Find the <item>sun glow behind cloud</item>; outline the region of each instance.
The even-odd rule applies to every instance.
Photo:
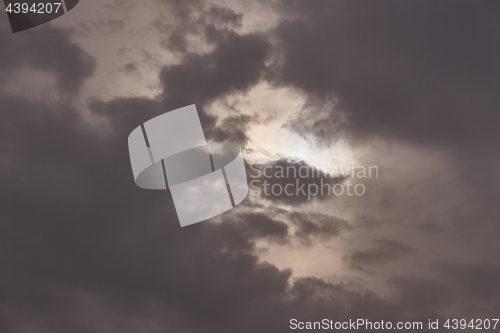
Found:
[[[250,139],[245,157],[249,162],[268,161],[283,158],[307,161],[310,165],[318,167],[328,167],[334,165],[350,165],[353,161],[354,156],[346,142],[340,140],[331,146],[321,146],[309,138],[302,136],[286,126],[292,117],[301,110],[305,103],[305,97],[292,89],[271,87],[268,83],[263,82],[253,87],[249,92],[234,94],[214,101],[209,108],[209,112],[222,118],[228,117],[235,114],[245,114],[256,118],[251,122],[247,135]]]

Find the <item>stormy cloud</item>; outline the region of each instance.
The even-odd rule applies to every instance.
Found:
[[[0,14],[0,153],[0,330],[7,333],[36,332],[288,332],[290,319],[313,321],[327,318],[338,321],[361,318],[376,321],[423,321],[430,319],[496,317],[498,310],[498,183],[496,172],[499,159],[495,149],[498,100],[498,5],[492,1],[404,1],[321,1],[245,2],[155,1],[143,8],[133,1],[104,1],[100,3],[81,2],[69,15],[26,33],[6,34],[7,17]],[[303,180],[308,184],[344,184],[350,178],[330,177],[314,162],[317,151],[329,152],[328,161],[360,159],[380,162],[380,178],[369,180],[372,190],[362,197],[330,196],[252,196],[227,214],[181,229],[169,191],[145,191],[134,185],[127,146],[129,131],[158,114],[196,103],[208,139],[238,143],[246,153],[248,179],[270,180],[283,186],[293,178],[264,177],[264,167],[296,167],[321,176]],[[296,110],[280,99],[273,107],[246,113],[235,107],[226,113],[214,103],[230,96],[241,98],[256,89],[285,89],[298,99]],[[298,144],[284,154],[270,143],[256,158],[250,146],[267,134],[262,128],[287,133]],[[156,87],[147,93],[115,93],[107,75],[115,70],[131,78],[138,91],[146,77],[155,77]],[[100,34],[90,13],[98,13],[102,27],[121,21],[120,27]],[[111,98],[94,95],[96,87],[109,84]],[[105,44],[115,47],[112,55],[99,53]],[[149,58],[135,55],[147,48]],[[293,158],[298,151],[307,158]]]

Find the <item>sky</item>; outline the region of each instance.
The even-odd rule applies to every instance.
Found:
[[[0,328],[1,333],[161,333],[290,332],[290,319],[302,321],[365,319],[391,322],[489,318],[497,318],[500,310],[500,227],[499,132],[500,82],[500,3],[493,1],[470,1],[246,0],[144,0],[81,0],[77,7],[54,21],[13,35],[6,14],[0,14]],[[246,200],[228,213],[181,229],[169,191],[148,191],[135,186],[126,142],[131,130],[157,115],[195,103],[207,140],[239,143],[245,159],[251,192]],[[265,195],[263,181],[282,186],[299,181],[306,186],[362,184],[364,195]],[[313,178],[280,177],[274,173],[281,168],[301,169],[321,176]],[[332,175],[330,170],[349,170],[376,166],[377,176]]]

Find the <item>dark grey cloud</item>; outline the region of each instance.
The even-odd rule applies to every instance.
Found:
[[[169,17],[166,24],[163,17],[155,21],[154,26],[161,32],[163,37],[160,44],[170,51],[177,53],[184,54],[188,52],[190,42],[188,41],[189,37],[201,37],[210,43],[217,42],[220,38],[228,33],[235,28],[240,27],[243,15],[229,8],[206,3],[202,1],[194,0],[195,1],[182,2],[174,1],[164,2],[163,5],[167,12]],[[175,24],[171,23],[175,20]]]
[[[283,1],[283,10],[291,18],[282,22],[276,32],[280,42],[280,52],[283,58],[277,79],[279,84],[296,86],[310,94],[311,103],[326,104],[325,100],[337,99],[335,110],[342,111],[347,117],[349,129],[359,135],[373,135],[395,137],[408,141],[439,145],[451,145],[462,148],[478,145],[491,149],[499,137],[494,124],[499,120],[496,111],[499,104],[499,44],[500,24],[494,18],[500,9],[495,1],[468,2],[464,1],[416,1],[404,2],[388,0],[369,4],[359,1]],[[333,136],[339,117],[332,109],[331,117],[325,120],[326,125],[320,121],[305,124],[304,128],[322,138],[326,137],[324,131],[332,130],[328,136]],[[314,119],[317,115],[311,111],[307,114]]]
[[[123,70],[128,73],[137,71],[138,67],[136,66],[138,65],[132,62],[131,63],[127,63],[124,67],[123,65]]]
[[[243,114],[239,114],[241,115],[230,116],[224,119],[221,125],[213,131],[212,138],[215,141],[222,142],[226,141],[236,143],[243,147],[248,143],[249,139],[246,133],[247,133],[251,123],[256,121],[255,117]]]
[[[281,244],[288,243],[289,229],[287,224],[264,213],[237,213],[236,215],[230,214],[222,219],[228,223],[235,223],[239,221],[238,227],[242,233],[247,234],[249,239],[267,239]],[[234,212],[238,212],[237,208]]]
[[[389,222],[370,215],[364,214],[358,214],[355,219],[355,223],[357,227],[364,228],[377,228]]]
[[[389,262],[397,260],[411,254],[412,250],[411,248],[397,241],[388,239],[380,239],[374,241],[375,245],[374,247],[362,250],[358,250],[346,257],[345,260],[352,269],[365,270],[369,271],[376,268],[381,267]]]
[[[58,90],[64,94],[76,94],[80,89],[84,79],[90,76],[95,68],[94,60],[85,52],[75,44],[68,42],[68,32],[53,28],[50,24],[45,24],[25,32],[14,34],[7,32],[9,28],[6,15],[0,15],[0,43],[2,46],[0,49],[0,70],[2,74],[0,77],[0,84],[8,82],[14,71],[24,68],[30,68],[49,72],[55,76],[57,80]]]
[[[498,266],[494,264],[485,262],[474,262],[461,264],[455,263],[442,263],[436,264],[436,267],[444,277],[450,281],[450,285],[459,292],[463,293],[465,299],[469,300],[471,299],[480,300],[486,304],[490,304],[490,308],[496,309],[500,306],[499,301],[500,291],[499,287],[500,275],[500,270]]]
[[[442,227],[435,223],[429,222],[425,223],[422,223],[416,227],[423,231],[429,233],[438,233],[443,231],[443,227]]]
[[[339,236],[342,231],[352,229],[352,228],[347,221],[331,216],[319,213],[310,212],[306,213],[298,212],[294,212],[288,215],[291,219],[291,220],[297,227],[295,234],[305,245],[312,245],[315,239],[316,240],[326,241]]]
[[[217,117],[205,110],[209,103],[228,94],[245,92],[259,82],[266,70],[266,63],[271,47],[265,36],[250,34],[239,34],[230,29],[241,24],[242,14],[235,13],[232,9],[218,6],[207,6],[204,2],[196,1],[180,2],[174,1],[163,4],[170,14],[174,16],[175,28],[170,25],[164,25],[161,21],[157,21],[154,25],[161,34],[168,39],[161,44],[171,52],[180,52],[180,63],[164,66],[159,74],[159,78],[163,91],[159,99],[154,101],[159,102],[155,109],[164,112],[192,104],[196,104],[205,133],[208,139],[221,140],[229,140],[244,145],[249,141],[246,133],[249,124],[255,117],[236,114],[223,121],[217,126]],[[189,53],[187,36],[194,36],[202,39],[213,45],[213,50],[207,53]],[[119,100],[112,103],[121,103]]]
[[[215,117],[205,112],[204,106],[216,98],[233,93],[246,91],[253,86],[258,83],[265,69],[265,63],[270,47],[269,43],[257,35],[239,35],[231,32],[227,37],[220,41],[214,51],[205,55],[187,54],[181,64],[164,67],[160,74],[160,79],[164,88],[163,93],[165,103],[169,109],[173,109],[192,104],[196,104],[207,135],[211,138],[211,130],[215,124]],[[220,131],[216,135],[221,136]]]
[[[465,312],[469,314],[468,318],[482,317],[486,318],[497,313],[500,305],[498,301],[498,285],[499,269],[498,265],[482,261],[454,263],[435,263],[435,271],[431,272],[432,278],[418,278],[414,277],[406,278],[396,277],[392,279],[392,283],[400,290],[406,290],[398,298],[401,306],[409,310],[413,309],[419,312],[426,303],[429,312],[440,312],[446,309],[453,312]]]
[[[101,34],[106,33],[113,33],[115,34],[123,31],[127,25],[126,20],[122,19],[112,19],[106,18],[108,19],[100,19],[90,20],[86,22],[80,23],[78,31],[83,34],[88,34],[97,33]],[[112,8],[115,10],[120,10],[120,8]]]
[[[94,101],[91,106],[97,114],[133,112],[137,117],[146,120],[156,115],[191,104],[196,104],[200,119],[206,135],[209,140],[234,142],[244,146],[249,140],[246,133],[251,122],[261,122],[260,118],[236,113],[224,119],[218,125],[216,116],[204,110],[208,104],[218,98],[234,93],[245,92],[259,82],[267,69],[266,62],[271,46],[263,36],[249,34],[241,35],[229,30],[219,29],[207,23],[197,22],[208,29],[215,46],[213,51],[205,54],[185,53],[180,63],[163,67],[159,75],[160,80],[163,91],[160,98],[154,100],[137,98],[119,98],[108,103]],[[213,6],[204,9],[203,14],[210,18],[236,23],[240,17],[231,10]],[[128,71],[132,70],[138,65],[131,63],[124,68]],[[181,6],[179,15],[190,15],[192,8],[186,14],[181,10],[186,8]],[[193,3],[194,7],[200,10],[205,7]],[[205,30],[201,30],[200,35],[205,36]],[[143,108],[145,112],[137,112]]]
[[[312,200],[332,200],[335,196],[332,187],[336,184],[342,183],[347,177],[328,174],[322,170],[310,165],[305,161],[300,161],[283,158],[278,160],[266,163],[255,163],[247,165],[247,173],[251,191],[272,202],[295,206],[308,203]],[[308,191],[309,186],[311,190]]]

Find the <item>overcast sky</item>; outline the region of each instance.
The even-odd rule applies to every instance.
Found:
[[[0,14],[0,333],[173,333],[288,332],[290,319],[310,321],[326,318],[338,321],[361,318],[394,322],[454,318],[497,318],[500,310],[500,213],[499,147],[500,137],[500,3],[496,1],[427,0],[411,1],[295,0],[277,1],[120,0],[82,1],[72,11],[48,24],[12,35],[5,12]],[[267,180],[255,170],[295,167],[317,172],[327,167],[378,166],[378,178],[328,177],[329,184],[363,184],[367,191],[361,196],[342,195],[313,197],[251,195],[230,213],[181,229],[169,191],[145,191],[134,184],[127,144],[128,134],[143,122],[161,114],[191,104],[196,104],[207,139],[238,143],[244,152],[249,180]],[[296,179],[271,177],[269,183],[285,184]],[[305,179],[305,184],[319,184],[320,179]]]

